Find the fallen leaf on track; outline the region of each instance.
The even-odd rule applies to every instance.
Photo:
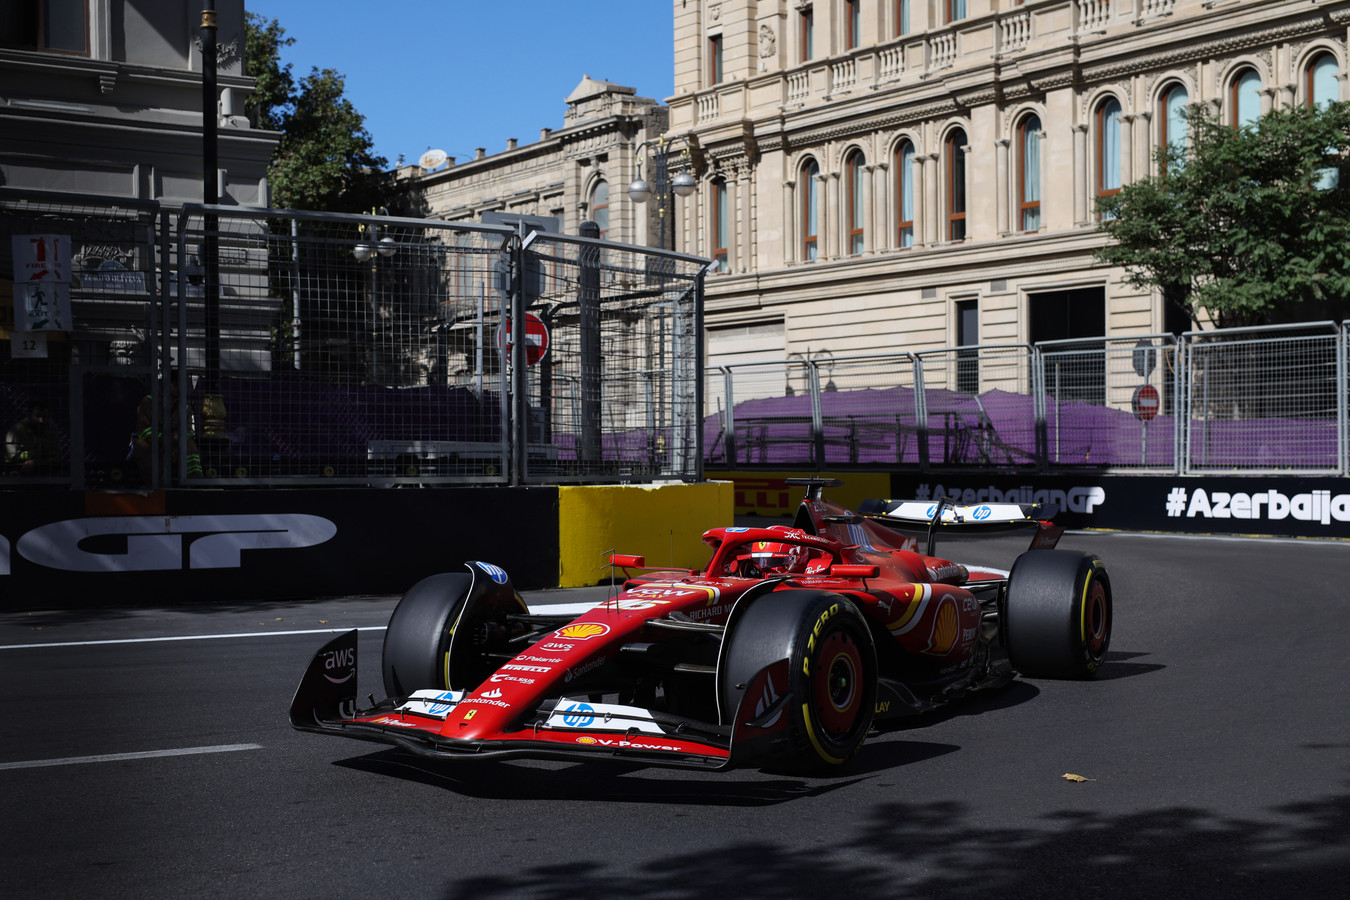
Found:
[[[1097,779],[1092,779],[1079,775],[1070,773],[1066,773],[1061,776],[1064,780],[1080,783],[1085,782],[1094,781]]]

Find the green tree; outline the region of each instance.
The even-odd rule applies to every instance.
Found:
[[[281,65],[281,48],[294,44],[294,38],[288,38],[276,19],[268,20],[250,11],[246,11],[246,74],[255,79],[255,88],[245,100],[245,110],[252,127],[275,131],[282,129],[285,110],[291,105],[295,87],[291,64]]]
[[[1096,254],[1101,262],[1124,267],[1133,286],[1160,289],[1167,303],[1176,305],[1195,323],[1203,310],[1219,328],[1259,324],[1281,316],[1296,320],[1345,312],[1350,294],[1350,176],[1344,172],[1342,186],[1335,187],[1337,169],[1350,149],[1350,104],[1338,103],[1314,108],[1294,107],[1271,111],[1255,123],[1235,129],[1199,106],[1187,115],[1188,146],[1163,148],[1156,154],[1162,174],[1137,180],[1098,202],[1102,230],[1114,240]]]
[[[344,95],[345,78],[334,69],[315,69],[296,86],[289,64],[280,64],[280,49],[293,43],[278,22],[249,13],[246,18],[247,72],[259,80],[246,103],[246,111],[259,127],[282,131],[282,138],[268,167],[273,205],[283,208],[344,212],[365,212],[387,204],[387,160],[373,154],[373,140],[364,123],[364,118]]]

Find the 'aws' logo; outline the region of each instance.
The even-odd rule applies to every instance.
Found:
[[[337,525],[326,518],[304,514],[95,517],[60,521],[35,528],[21,536],[15,545],[18,555],[31,562],[54,569],[82,572],[111,572],[183,570],[185,551],[188,569],[240,568],[242,551],[309,547],[329,541],[337,532]],[[11,574],[10,543],[0,536],[0,575]]]

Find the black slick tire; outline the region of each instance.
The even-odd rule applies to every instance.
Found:
[[[1054,678],[1085,678],[1093,676],[1104,662],[1110,641],[1112,624],[1112,595],[1106,569],[1099,559],[1091,554],[1054,550],[1035,550],[1021,554],[1011,570],[1003,614],[1003,635],[1012,667],[1026,676]]]
[[[418,690],[446,690],[446,667],[452,630],[462,610],[472,583],[472,577],[466,573],[443,573],[420,580],[403,596],[391,616],[383,643],[382,666],[385,691],[389,697],[405,697]]]
[[[788,662],[788,689],[790,700],[784,709],[789,721],[789,748],[764,764],[773,769],[798,772],[825,772],[845,764],[857,751],[869,732],[875,709],[877,685],[877,664],[874,644],[865,619],[848,597],[820,591],[784,591],[759,597],[736,619],[723,659],[721,709],[735,711],[741,699],[737,686],[747,684],[760,669],[786,658]]]

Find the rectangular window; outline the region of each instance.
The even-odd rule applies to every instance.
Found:
[[[729,272],[727,187],[725,181],[717,181],[713,187],[713,205],[714,243],[713,258],[717,265],[716,271],[720,273]]]
[[[1122,151],[1121,136],[1121,120],[1122,109],[1119,102],[1112,97],[1098,107],[1096,115],[1097,156],[1097,196],[1101,198],[1118,193],[1122,185],[1121,155]]]
[[[957,131],[947,141],[947,161],[948,235],[948,239],[953,243],[964,241],[966,234],[966,186],[965,137],[964,132]]]
[[[852,50],[861,45],[861,12],[860,8],[861,0],[845,0],[845,50]]]
[[[721,35],[717,35],[709,37],[708,48],[709,55],[708,64],[708,70],[709,84],[717,84],[722,82],[724,77],[723,58],[723,39]]]
[[[803,257],[805,261],[815,261],[818,257],[818,167],[813,163],[806,168],[802,177]]]
[[[979,343],[978,324],[978,308],[976,299],[956,301],[955,307],[957,332],[956,341],[959,348],[957,352],[957,391],[973,395],[979,393],[979,367],[978,350],[965,348],[973,348]]]
[[[897,36],[907,35],[911,33],[911,0],[896,0],[895,8],[896,10],[896,32]]]
[[[946,0],[947,4],[947,22],[953,22],[963,20],[967,14],[967,9],[966,0]]]
[[[1019,171],[1019,205],[1021,221],[1021,230],[1025,232],[1034,232],[1039,230],[1041,223],[1040,201],[1041,197],[1040,174],[1040,122],[1038,117],[1032,116],[1023,122],[1020,128],[1020,145],[1021,157]]]
[[[899,156],[899,207],[898,240],[899,247],[903,249],[912,248],[914,244],[914,200],[915,196],[914,173],[914,152],[913,145],[907,142],[902,147]]]
[[[89,55],[89,48],[87,0],[5,0],[0,5],[0,46],[22,49]]]
[[[806,7],[800,11],[800,25],[799,54],[800,61],[805,62],[814,58],[814,30],[813,7]]]

